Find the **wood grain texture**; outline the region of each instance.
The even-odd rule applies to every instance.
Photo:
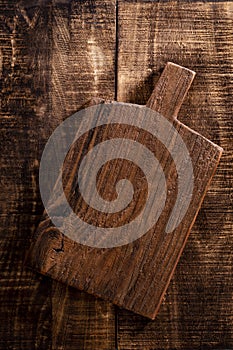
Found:
[[[155,321],[151,322],[141,317],[120,309],[118,311],[118,325],[119,349],[180,349],[184,350],[203,349],[229,349],[233,348],[232,307],[233,286],[232,279],[232,248],[233,244],[232,227],[232,189],[233,185],[232,160],[232,65],[233,41],[232,32],[233,6],[232,1],[227,2],[213,1],[195,3],[190,1],[179,2],[127,1],[119,1],[119,18],[118,93],[118,99],[127,102],[144,104],[150,96],[154,83],[158,80],[159,72],[166,61],[173,61],[194,70],[197,74],[179,113],[179,120],[223,147],[224,151],[218,170],[214,177],[175,273]]]
[[[0,300],[0,349],[48,349],[51,344],[51,302],[50,295],[52,282],[23,268],[25,255],[30,243],[30,238],[43,211],[39,198],[38,179],[39,158],[44,144],[49,134],[49,128],[53,128],[53,120],[47,121],[47,128],[43,128],[48,110],[47,98],[50,75],[49,68],[51,32],[51,14],[47,6],[40,9],[40,14],[31,27],[27,22],[23,14],[15,2],[0,1],[0,11],[1,15],[0,26],[1,88],[1,140],[0,144],[1,164],[1,190],[0,195],[1,217],[1,234],[0,265],[1,277]],[[33,19],[35,7],[31,15]]]
[[[118,100],[144,104],[148,99],[165,63],[172,61],[196,71],[197,75],[179,114],[179,120],[225,149],[222,160],[209,190],[156,320],[152,322],[123,310],[118,310],[118,349],[176,349],[180,350],[211,349],[225,350],[233,348],[232,269],[232,187],[233,183],[232,164],[232,41],[232,1],[128,1],[118,1],[118,33],[119,47],[118,64],[115,68],[118,73]],[[65,87],[76,86],[71,95],[67,90],[67,96],[74,96],[70,106],[61,104],[62,110],[57,120],[55,113],[51,116],[52,97],[49,93],[51,78],[51,57],[59,56],[59,49],[63,54],[70,37],[62,40],[58,27],[49,17],[53,15],[49,1],[41,0],[24,1],[1,0],[0,63],[2,97],[1,106],[1,236],[0,345],[0,349],[50,349],[52,345],[52,334],[59,335],[53,341],[53,348],[77,349],[76,342],[80,348],[95,349],[95,344],[101,349],[98,337],[92,339],[87,326],[80,329],[72,317],[73,308],[78,315],[79,306],[86,315],[90,309],[93,316],[95,301],[85,309],[84,296],[81,307],[78,300],[73,307],[73,290],[57,289],[58,284],[54,282],[51,293],[51,280],[21,268],[29,241],[43,209],[39,198],[38,179],[38,162],[46,140],[57,125],[92,95],[112,98],[112,72],[109,68],[111,85],[106,80],[100,91],[94,92],[93,72],[90,68],[90,85],[85,85],[85,78],[81,78],[80,85],[75,83],[82,68],[76,59],[75,80],[69,67]],[[79,1],[55,0],[59,26],[69,27],[71,13],[72,20],[78,14],[71,11],[78,3],[82,3],[81,17],[96,18],[94,13],[95,1]],[[108,19],[115,16],[114,6],[109,9],[108,5],[111,1],[104,1],[108,10],[106,29],[113,26]],[[97,330],[103,327],[102,318],[106,313],[98,306],[101,323],[99,327],[96,316],[90,318]],[[56,74],[64,82],[63,71],[57,63]],[[66,299],[64,311],[60,310],[56,300]],[[78,48],[80,36],[78,29],[72,37]],[[105,31],[94,25],[94,36]],[[58,89],[55,82],[56,96],[62,96]],[[52,314],[58,315],[51,326]],[[55,51],[54,39],[58,51]]]
[[[171,121],[175,119],[180,109],[188,91],[192,83],[195,76],[195,72],[170,62],[168,62],[165,67],[159,80],[149,99],[146,104],[147,107],[152,109],[158,112]]]
[[[53,305],[52,309],[53,321],[53,329],[51,334],[52,340],[52,348],[57,350],[64,349],[102,349],[104,350],[115,349],[115,310],[112,304],[94,297],[86,293],[78,291],[76,289],[53,282]]]
[[[29,246],[29,241],[43,211],[39,193],[38,180],[39,161],[46,141],[57,125],[72,112],[77,110],[81,104],[100,90],[105,97],[111,98],[114,94],[115,22],[114,2],[90,1],[83,3],[72,1],[2,1],[0,2],[1,16],[1,49],[0,53],[1,83],[1,186],[1,281],[0,302],[1,308],[0,349],[11,349],[84,349],[94,347],[102,349],[114,349],[115,333],[114,309],[112,305],[69,289],[49,279],[38,275],[23,267],[26,252]],[[89,316],[83,320],[84,314]]]
[[[84,2],[74,1],[57,1],[52,8],[53,18],[53,50],[51,58],[51,88],[50,92],[52,119],[57,115],[63,120],[76,111],[93,96],[113,98],[115,82],[114,71],[115,49],[115,14],[114,1],[88,1]],[[52,333],[52,349],[86,349],[90,348],[113,349],[115,345],[115,310],[113,305],[98,299],[90,297],[79,291],[67,287],[54,281],[52,291],[53,328]]]
[[[53,46],[53,51],[50,64],[51,64],[51,118],[59,116],[59,120],[64,119],[76,111],[93,96],[103,97],[111,99],[114,95],[115,78],[114,73],[115,47],[115,1],[88,1],[84,2],[68,1],[57,1],[52,8],[53,18],[52,30]],[[88,349],[93,348],[106,350],[115,348],[115,310],[113,305],[102,300],[91,297],[82,292],[67,287],[54,281],[52,288],[52,313],[53,317],[52,342],[52,349]],[[97,101],[93,101],[88,104],[93,104]]]
[[[56,228],[45,212],[29,254],[29,264],[40,271],[62,282],[106,299],[128,309],[154,319],[157,313],[164,294],[186,241],[209,183],[219,161],[221,149],[198,134],[193,132],[175,119],[174,111],[178,111],[182,101],[193,78],[194,73],[171,63],[168,63],[152,94],[148,104],[155,108],[164,106],[163,99],[171,104],[166,109],[167,119],[174,119],[173,125],[185,143],[193,165],[194,187],[190,204],[180,223],[168,231],[166,226],[172,215],[172,210],[181,199],[184,205],[184,198],[189,197],[189,175],[185,178],[184,193],[180,194],[181,177],[187,176],[178,169],[189,166],[183,148],[174,142],[175,135],[165,136],[170,140],[167,146],[153,136],[152,125],[146,128],[146,119],[152,117],[157,121],[155,113],[150,116],[147,108],[119,103],[98,105],[94,112],[86,112],[84,117],[91,123],[92,115],[98,115],[97,121],[107,114],[109,122],[115,114],[142,119],[142,128],[127,125],[127,119],[118,120],[120,124],[98,126],[94,132],[90,123],[87,128],[91,130],[80,136],[70,150],[63,168],[63,186],[67,199],[74,211],[83,221],[95,226],[107,229],[100,236],[101,247],[111,247],[111,249],[99,249],[97,237],[93,242],[94,246],[82,245],[74,241],[82,232],[76,231],[69,235],[70,216],[66,219],[63,209],[59,216],[63,223],[63,233]],[[77,173],[85,155],[106,139],[112,142],[115,138],[130,139],[148,148],[159,161],[165,175],[167,184],[167,196],[157,224],[153,224],[142,234],[128,244],[107,245],[109,234],[108,227],[117,227],[133,222],[142,211],[142,221],[150,222],[150,217],[157,215],[154,209],[144,213],[144,208],[151,195],[149,191],[157,191],[161,202],[162,197],[158,186],[150,188],[150,181],[143,169],[146,164],[146,158],[141,156],[142,149],[138,148],[137,156],[134,152],[134,159],[125,161],[122,157],[110,154],[109,158],[114,160],[114,166],[109,160],[100,171],[96,180],[98,190],[102,197],[112,201],[115,197],[115,186],[120,179],[127,179],[134,185],[134,196],[127,207],[113,214],[104,214],[91,207],[83,196],[80,185],[77,181]],[[61,207],[65,205],[58,191],[57,181],[47,208]],[[179,165],[175,159],[185,159],[185,165]],[[131,236],[136,235],[129,226],[127,232]],[[154,171],[153,180],[158,170],[153,164]],[[91,186],[86,177],[85,183],[87,188]],[[142,163],[139,168],[138,162],[140,158],[144,159]],[[175,219],[181,214],[181,205]],[[153,166],[150,162],[150,173]],[[172,124],[168,123],[166,130]],[[90,195],[95,195],[94,189]],[[159,105],[153,101],[160,101]],[[138,223],[137,230],[141,229]],[[162,127],[159,133],[163,133]]]

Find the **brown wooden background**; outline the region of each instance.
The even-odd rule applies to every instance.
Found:
[[[91,0],[87,1],[49,0],[28,1],[0,0],[0,15],[1,134],[0,145],[1,169],[1,181],[0,202],[1,210],[0,309],[0,349],[55,349],[127,350],[136,349],[150,350],[167,349],[191,350],[198,349],[233,349],[233,232],[232,228],[233,132],[232,100],[233,54],[233,1],[155,1]],[[222,160],[207,195],[156,320],[152,321],[117,308],[110,304],[65,286],[24,268],[23,263],[33,233],[43,211],[38,185],[38,167],[43,148],[49,136],[59,123],[74,112],[93,95],[126,102],[143,103],[148,99],[166,61],[172,61],[196,71],[197,75],[179,115],[181,121],[224,148]]]

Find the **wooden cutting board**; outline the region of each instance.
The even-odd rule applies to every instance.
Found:
[[[27,264],[38,271],[64,283],[113,302],[120,306],[150,318],[154,319],[185,244],[222,153],[221,148],[184,125],[177,120],[177,114],[196,73],[172,63],[167,64],[146,106],[142,106],[94,99],[81,110],[69,118],[56,129],[45,147],[40,166],[40,183],[41,195],[46,209],[37,230],[27,258]]]

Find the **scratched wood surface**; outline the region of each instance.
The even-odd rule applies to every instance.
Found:
[[[30,239],[43,211],[38,188],[38,172],[39,160],[47,139],[58,124],[83,104],[87,99],[98,94],[112,99],[114,95],[115,22],[115,10],[113,2],[102,3],[101,1],[80,2],[58,1],[52,3],[48,1],[1,1],[1,75],[2,79],[1,138],[1,182],[2,186],[1,197],[1,281],[0,300],[1,308],[0,345],[1,349],[82,349],[86,348],[107,349],[114,348],[115,340],[115,318],[114,309],[112,305],[79,292],[37,275],[23,268],[23,263]]]
[[[133,349],[233,349],[233,343],[233,277],[232,192],[233,179],[232,166],[232,136],[233,128],[232,105],[232,73],[233,35],[232,31],[233,19],[233,2],[212,1],[198,2],[185,1],[177,2],[128,1],[119,1],[119,18],[118,91],[117,96],[118,100],[135,103],[145,103],[150,95],[154,84],[158,80],[159,72],[168,60],[188,67],[197,73],[179,114],[180,121],[223,147],[224,151],[218,168],[187,243],[156,320],[151,322],[123,310],[119,310],[118,319],[118,330],[119,348],[124,350]]]
[[[19,2],[0,0],[1,16],[1,120],[1,258],[0,262],[1,276],[0,302],[1,306],[0,349],[114,349],[116,344],[119,349],[231,349],[233,345],[232,222],[232,78],[232,1],[180,2],[118,1],[118,19],[117,23],[118,43],[117,68],[114,62],[115,1],[87,1],[83,3],[62,0],[51,6],[50,2],[43,1]],[[81,103],[93,95],[112,98],[114,94],[114,69],[117,75],[117,90],[118,100],[145,104],[164,65],[168,60],[193,69],[198,75],[180,112],[179,119],[190,127],[223,147],[224,151],[221,162],[200,212],[157,318],[153,322],[120,309],[115,314],[110,306],[22,268],[22,263],[32,235],[43,211],[38,190],[38,164],[44,144],[58,123],[79,107]],[[87,55],[89,62],[95,58],[95,41],[107,50],[110,63],[106,70],[97,59],[84,73],[81,66],[88,64],[85,59],[76,65],[74,72],[69,66],[66,81],[62,76],[70,63],[64,52],[69,49],[68,43],[72,39],[79,53],[80,27],[90,34],[90,28],[83,28],[86,17],[95,24]],[[71,103],[59,105],[57,118],[52,108],[56,108],[56,98],[59,104],[66,95]],[[59,25],[70,29],[59,32]],[[104,32],[107,27],[110,32],[105,38]],[[86,39],[80,47],[85,47]],[[74,83],[79,76],[79,83]],[[87,78],[91,84],[86,85]]]
[[[52,30],[52,37],[53,47],[50,64],[51,68],[51,87],[50,91],[51,101],[51,118],[59,117],[61,121],[76,111],[93,96],[114,99],[115,75],[115,3],[111,1],[105,2],[99,0],[86,2],[74,1],[57,1],[51,10],[53,19]],[[87,295],[81,292],[76,291],[54,281],[52,285],[52,314],[53,318],[52,343],[52,349],[87,349],[91,348],[102,349],[110,349],[115,347],[115,309],[113,305]]]
[[[56,123],[53,119],[46,123],[48,128],[44,127],[48,111],[47,96],[48,91],[50,46],[50,29],[51,25],[49,12],[44,8],[36,24],[17,9],[15,3],[1,1],[1,32],[1,157],[1,257],[0,261],[1,277],[0,300],[1,309],[0,344],[1,349],[48,349],[51,344],[51,292],[52,282],[45,278],[40,277],[22,268],[26,251],[29,245],[29,239],[33,232],[42,211],[37,184],[38,161],[43,144]],[[39,30],[41,35],[37,36]]]

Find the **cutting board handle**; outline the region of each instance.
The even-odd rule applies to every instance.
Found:
[[[178,65],[171,62],[168,62],[165,67],[162,74],[153,91],[146,105],[147,107],[152,109],[160,113],[165,117],[170,120],[174,120],[176,118],[185,97],[190,87],[195,76],[195,72],[184,67]]]

